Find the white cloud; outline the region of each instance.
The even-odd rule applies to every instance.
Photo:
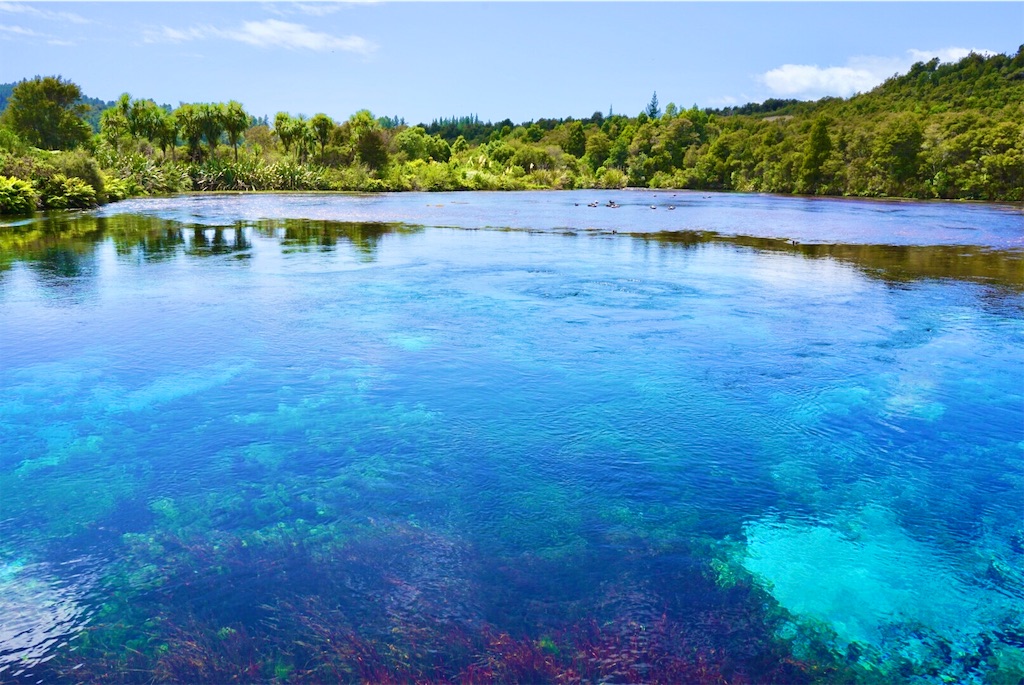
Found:
[[[0,24],[0,40],[10,40],[17,37],[35,39],[44,39],[47,44],[57,46],[71,46],[76,44],[71,41],[60,39],[49,34],[43,33],[17,25],[8,25]]]
[[[268,3],[264,5],[266,11],[279,16],[285,16],[297,14],[302,14],[319,17],[326,16],[355,5],[376,4],[381,0],[312,0],[308,2],[288,2]]]
[[[342,51],[366,55],[376,50],[377,46],[364,38],[352,35],[340,37],[325,33],[313,31],[304,25],[273,19],[261,21],[245,21],[240,28],[226,30],[204,25],[196,26],[183,30],[163,26],[158,30],[151,30],[144,33],[144,41],[148,43],[165,42],[181,42],[211,38],[218,38],[236,41],[263,48],[278,47],[289,49],[305,49],[319,52]]]
[[[0,24],[0,33],[5,33],[9,35],[16,35],[28,37],[45,37],[44,35],[30,29],[15,25],[4,25]]]
[[[241,30],[223,32],[225,37],[261,47],[283,47],[289,49],[307,49],[320,52],[337,50],[367,55],[377,49],[375,45],[360,36],[335,37],[329,34],[313,31],[302,25],[273,19],[268,20],[244,22]]]
[[[144,42],[149,43],[157,43],[168,42],[175,43],[188,41],[202,39],[214,34],[215,30],[211,27],[193,27],[184,31],[164,26],[157,30],[148,30],[144,32],[143,37]]]
[[[296,3],[295,8],[304,14],[315,16],[326,16],[338,11],[343,7],[339,3],[331,2],[319,2],[315,3]]]
[[[903,56],[893,57],[862,56],[849,59],[846,65],[823,67],[816,65],[784,64],[757,77],[774,95],[790,97],[816,98],[829,95],[846,97],[859,92],[866,92],[897,73],[905,73],[915,62],[926,62],[937,57],[943,62],[958,61],[972,52],[985,55],[995,54],[990,50],[950,47],[937,50],[926,50],[910,49]]]
[[[803,95],[828,94],[845,96],[868,90],[880,82],[874,73],[866,70],[847,67],[837,67],[821,68],[815,65],[786,64],[767,72],[761,77],[766,86],[775,94],[788,96]]]
[[[66,12],[56,12],[39,8],[39,7],[20,3],[0,2],[0,12],[23,14],[36,17],[53,20],[64,21],[77,24],[87,24],[92,22],[77,14]]]
[[[988,49],[951,47],[938,50],[924,51],[913,49],[908,50],[908,53],[912,59],[912,63],[917,62],[926,62],[936,57],[942,62],[956,62],[973,53],[985,56],[992,56],[997,53]]]

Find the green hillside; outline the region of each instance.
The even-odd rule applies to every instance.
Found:
[[[97,198],[189,190],[261,189],[420,190],[653,187],[828,195],[1024,201],[1024,46],[1014,55],[970,55],[955,63],[921,62],[867,93],[812,102],[774,99],[721,109],[682,109],[671,103],[661,107],[656,96],[638,116],[594,114],[586,119],[554,118],[523,122],[483,122],[475,115],[440,119],[412,127],[397,116],[377,118],[364,109],[339,122],[321,113],[309,119],[280,112],[271,119],[255,119],[237,103],[185,103],[175,110],[126,95],[114,104],[80,97],[67,107],[99,119],[91,140],[77,138],[57,147],[83,145],[90,163],[102,169],[82,171],[83,153],[73,163],[27,150],[24,141],[55,140],[35,130],[46,117],[13,116],[10,109],[0,118],[0,175],[34,183],[37,204],[47,205],[55,174],[88,180]],[[14,87],[0,85],[0,98],[9,99]]]

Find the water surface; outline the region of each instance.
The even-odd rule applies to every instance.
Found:
[[[651,682],[1011,681],[1024,675],[1024,299],[1019,208],[927,203],[879,203],[720,195],[586,191],[570,193],[205,196],[123,202],[93,213],[52,215],[0,230],[0,677],[58,681],[397,680]]]

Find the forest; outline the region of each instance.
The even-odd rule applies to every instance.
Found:
[[[320,112],[309,117],[284,111],[256,118],[239,102],[182,103],[176,108],[125,93],[112,103],[84,97],[77,84],[58,76],[36,77],[0,87],[0,214],[24,214],[43,209],[84,208],[129,197],[195,191],[319,190],[356,191],[668,188],[835,196],[1024,201],[1024,48],[1013,55],[970,55],[955,63],[922,62],[864,94],[814,101],[774,100],[721,109],[682,108],[671,102],[662,107],[656,93],[637,116],[595,112],[591,117],[490,123],[468,114],[410,126],[400,116],[376,116],[364,109],[340,121]]]

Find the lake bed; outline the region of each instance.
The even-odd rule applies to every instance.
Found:
[[[839,679],[983,682],[1024,676],[1024,216],[1019,207],[638,191],[374,195],[209,195],[126,201],[86,214],[58,214],[0,229],[0,678],[90,681],[340,680],[827,682]]]

